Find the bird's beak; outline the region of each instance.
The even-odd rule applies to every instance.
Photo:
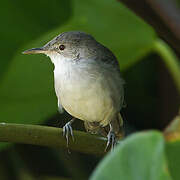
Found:
[[[46,48],[42,47],[40,48],[34,48],[27,50],[21,53],[26,54],[40,54],[40,53],[44,54],[48,51],[44,49]]]

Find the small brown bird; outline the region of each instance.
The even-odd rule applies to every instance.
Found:
[[[55,89],[58,100],[59,111],[65,110],[74,117],[74,118],[63,127],[63,131],[68,143],[69,133],[73,138],[73,133],[71,125],[74,121],[77,118],[84,121],[86,130],[92,133],[100,133],[108,137],[107,148],[111,142],[113,148],[118,138],[122,136],[122,128],[123,122],[120,113],[124,100],[124,87],[123,89],[124,82],[121,77],[118,62],[116,58],[110,50],[98,42],[90,35],[83,32],[73,31],[71,32],[65,32],[59,35],[49,42],[44,46],[40,48],[35,48],[25,51],[24,54],[32,54],[43,53],[50,57],[51,60],[55,67],[54,71]]]

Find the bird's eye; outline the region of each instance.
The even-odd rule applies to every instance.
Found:
[[[65,48],[65,46],[64,45],[60,45],[59,48],[60,50],[64,50]]]

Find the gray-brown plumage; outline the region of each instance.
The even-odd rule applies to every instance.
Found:
[[[107,129],[106,126],[109,125],[109,131],[107,135],[108,139],[108,144],[111,143],[114,145],[116,138],[122,136],[122,119],[120,115],[120,111],[123,105],[124,97],[124,91],[123,86],[124,82],[121,77],[117,59],[116,58],[111,51],[95,40],[92,36],[82,32],[72,31],[74,32],[65,32],[56,37],[41,48],[35,48],[25,51],[26,54],[33,53],[43,53],[49,56],[55,67],[54,71],[55,85],[55,89],[58,100],[58,106],[60,111],[64,109],[74,117],[84,121],[86,130],[95,133],[99,133],[103,134]],[[68,141],[69,132],[73,136],[71,125],[74,119],[64,126],[64,132]]]

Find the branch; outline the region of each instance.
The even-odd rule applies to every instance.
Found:
[[[148,23],[153,26],[153,27],[156,31],[160,37],[170,44],[176,51],[180,56],[180,13],[178,8],[175,3],[175,2],[168,0],[170,1],[160,0],[137,0],[139,1],[131,0],[118,0],[123,3]]]
[[[6,142],[17,143],[28,144],[44,146],[60,148],[67,148],[66,140],[64,136],[62,134],[62,128],[48,127],[46,126],[34,125],[14,124],[8,123],[0,123],[0,142]],[[76,141],[72,142],[70,137],[69,148],[71,150],[89,154],[100,155],[104,154],[104,150],[105,148],[106,142],[105,138],[93,135],[91,135],[87,133],[79,131],[74,131],[75,140]]]

